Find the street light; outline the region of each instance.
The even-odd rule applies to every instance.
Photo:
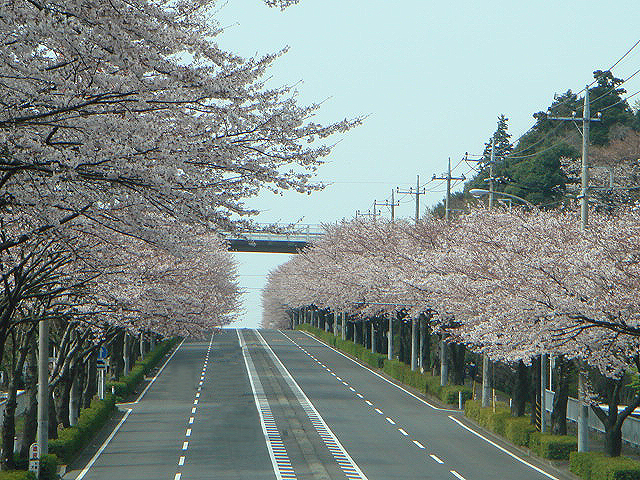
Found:
[[[539,207],[530,202],[523,198],[510,194],[504,192],[496,191],[490,192],[489,190],[481,189],[470,189],[469,192],[473,197],[479,198],[483,196],[488,194],[493,193],[493,195],[498,195],[506,197],[517,200],[523,203],[532,209],[539,209]]]

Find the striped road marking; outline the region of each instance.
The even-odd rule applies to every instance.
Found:
[[[257,329],[255,332],[258,338],[273,359],[276,366],[300,403],[312,424],[347,478],[351,480],[368,480],[366,476],[350,456],[333,433],[300,387],[283,364],[270,347]]]
[[[278,430],[271,410],[250,354],[240,329],[236,329],[249,378],[263,431],[271,459],[275,474],[278,480],[292,480],[297,478]]]

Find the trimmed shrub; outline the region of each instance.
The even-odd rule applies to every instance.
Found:
[[[506,438],[516,445],[521,446],[528,446],[530,437],[531,434],[537,431],[535,426],[530,423],[530,418],[528,417],[513,417],[506,422],[505,434]]]
[[[539,456],[543,458],[557,460],[568,460],[569,456],[572,451],[577,451],[577,437],[573,436],[562,436],[554,435],[547,433],[535,432],[530,435],[529,448],[535,452]]]
[[[40,460],[40,480],[57,480],[59,477],[58,472],[58,468],[60,464],[59,460],[57,456],[53,454],[49,454],[44,456]]]
[[[91,403],[90,407],[82,410],[78,419],[77,425],[61,430],[58,435],[58,439],[49,441],[49,452],[60,458],[63,462],[70,463],[76,454],[87,444],[89,440],[96,432],[100,430],[110,417],[115,407],[115,397],[110,394],[106,394],[104,400],[94,399]]]
[[[0,472],[0,480],[36,480],[35,475],[31,472],[26,471],[22,470],[14,470],[12,471],[4,471]]]
[[[631,459],[627,457],[609,457],[601,452],[571,452],[569,459],[569,468],[571,472],[586,480],[640,480],[640,462]]]
[[[439,395],[438,395],[443,402],[449,404],[458,404],[459,392],[462,392],[462,399],[464,403],[472,398],[472,391],[469,387],[465,386],[457,385],[449,385],[442,387],[439,384],[439,377],[430,377],[438,380],[438,386],[440,390]]]

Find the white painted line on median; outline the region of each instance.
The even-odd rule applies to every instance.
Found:
[[[276,425],[275,420],[253,362],[250,353],[240,329],[236,329],[237,334],[248,376],[252,390],[263,433],[277,480],[296,480],[297,478],[287,453],[286,449]]]
[[[460,480],[466,480],[465,477],[464,477],[454,470],[450,470],[450,474],[451,473]]]
[[[141,393],[138,397],[133,403],[136,404],[140,401],[159,376],[163,371],[166,366],[176,353],[185,341],[187,339],[183,339],[183,340],[178,346],[152,379],[146,387]]]
[[[545,476],[553,480],[559,480],[558,478],[552,475],[533,465],[504,448],[477,432],[465,425],[460,421],[451,415],[447,417],[462,427],[495,447],[513,458],[526,465]]]
[[[326,423],[312,403],[287,369],[262,336],[256,329],[255,333],[273,360],[285,380],[300,403],[307,416],[336,461],[336,462],[348,479],[355,479],[368,480],[366,476],[352,458]]]
[[[439,411],[458,412],[458,409],[449,409],[437,407],[388,379],[376,372],[353,359],[327,344],[316,338],[312,335],[304,331],[300,331],[305,335],[349,360],[364,369],[367,370],[381,379],[386,382],[404,392],[420,402],[435,410]],[[293,342],[284,332],[280,331],[283,335]]]
[[[434,454],[431,454],[430,457],[435,461],[440,464],[444,464],[444,461],[443,461],[438,457]]]
[[[80,480],[84,478],[84,477],[111,440],[113,438],[132,411],[132,409],[127,409],[126,413],[114,429],[88,463],[76,478],[75,480]]]

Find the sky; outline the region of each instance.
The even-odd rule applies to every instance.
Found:
[[[224,30],[215,40],[224,48],[245,56],[273,53],[288,47],[287,53],[278,58],[270,72],[269,86],[296,85],[300,104],[323,102],[314,121],[325,123],[366,115],[364,124],[336,138],[336,146],[315,178],[328,186],[310,196],[289,193],[279,196],[267,192],[247,203],[262,212],[256,221],[310,224],[332,223],[372,209],[374,200],[384,203],[395,189],[415,188],[417,174],[427,193],[420,197],[421,214],[444,198],[445,182],[431,181],[432,175],[442,176],[451,157],[453,176],[472,176],[474,165],[461,161],[466,152],[478,156],[495,130],[499,114],[507,116],[513,141],[534,125],[533,113],[547,109],[556,93],[577,92],[593,80],[592,71],[610,69],[640,38],[637,19],[640,7],[636,1],[567,0],[560,2],[520,2],[497,0],[450,1],[412,0],[305,0],[283,11],[265,6],[261,0],[230,0],[219,4],[213,16]],[[282,254],[236,254],[241,284],[245,289],[244,312],[234,327],[256,327],[262,319],[261,289],[265,284],[267,273],[290,257]],[[626,79],[640,68],[640,46],[636,47],[611,70],[616,77]],[[395,217],[415,217],[415,195],[395,195],[400,202]],[[623,84],[630,96],[640,90],[640,74]],[[389,208],[383,208],[381,214],[389,217]],[[639,95],[629,100],[632,106]]]

